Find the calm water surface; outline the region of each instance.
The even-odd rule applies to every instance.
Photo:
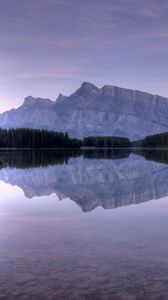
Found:
[[[150,153],[145,155],[150,161],[139,155],[127,153],[87,153],[83,154],[44,152],[23,152],[1,152],[0,156],[4,161],[4,167],[0,169],[0,300],[40,299],[97,300],[114,299],[118,300],[168,299],[168,173],[167,154],[163,153],[154,155]]]

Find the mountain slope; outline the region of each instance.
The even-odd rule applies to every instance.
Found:
[[[0,115],[0,127],[7,128],[25,127],[32,128],[44,128],[49,130],[66,131],[73,137],[80,137],[92,135],[117,135],[129,137],[132,140],[139,139],[147,135],[168,131],[168,99],[166,98],[142,92],[111,86],[105,86],[100,89],[90,83],[84,82],[78,90],[68,97],[64,96],[61,93],[55,102],[48,99],[34,98],[30,96],[26,98],[22,106],[17,109],[13,109]]]

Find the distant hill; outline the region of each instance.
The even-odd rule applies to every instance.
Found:
[[[81,138],[87,136],[120,136],[127,137],[131,140],[136,140],[144,138],[146,136],[168,131],[168,99],[160,96],[153,95],[146,93],[117,87],[109,85],[99,88],[88,82],[84,82],[78,90],[68,97],[64,96],[61,93],[55,102],[48,99],[34,98],[30,96],[26,98],[22,106],[0,114],[0,127],[5,128],[32,128],[52,130],[64,132],[68,132],[71,137]]]

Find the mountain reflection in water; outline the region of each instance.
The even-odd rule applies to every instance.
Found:
[[[117,300],[167,300],[168,292],[168,238],[167,234],[168,222],[168,198],[160,199],[168,194],[168,168],[166,151],[145,152],[133,149],[134,153],[129,151],[109,150],[61,151],[0,151],[0,157],[4,163],[0,171],[0,299],[5,300]],[[140,205],[129,205],[146,202]],[[124,206],[120,209],[110,209],[119,207]],[[159,199],[156,201],[148,201],[153,199]],[[110,208],[105,210],[101,208]]]
[[[154,199],[162,198],[168,195],[168,186],[167,181],[168,175],[167,152],[163,151],[147,151],[132,153],[128,150],[113,150],[104,150],[68,151],[5,151],[0,153],[0,157],[4,160],[4,167],[0,169],[0,180],[10,184],[15,185],[21,188],[27,198],[32,198],[36,196],[45,196],[55,193],[59,199],[69,198],[82,208],[82,212],[88,212],[100,206],[106,209],[115,208],[132,204],[136,204]],[[154,158],[157,162],[151,160]]]

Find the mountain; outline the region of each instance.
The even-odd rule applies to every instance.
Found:
[[[146,93],[139,91],[131,90],[108,85],[99,88],[89,82],[84,82],[78,90],[68,97],[60,94],[55,102],[47,99],[29,97],[25,98],[23,105],[18,108],[0,114],[0,127],[5,128],[13,128],[22,127],[35,128],[59,131],[68,132],[71,137],[76,137],[80,138],[84,136],[96,135],[105,136],[109,135],[126,136],[132,140],[141,139],[145,136],[168,131],[168,99],[163,97]]]

